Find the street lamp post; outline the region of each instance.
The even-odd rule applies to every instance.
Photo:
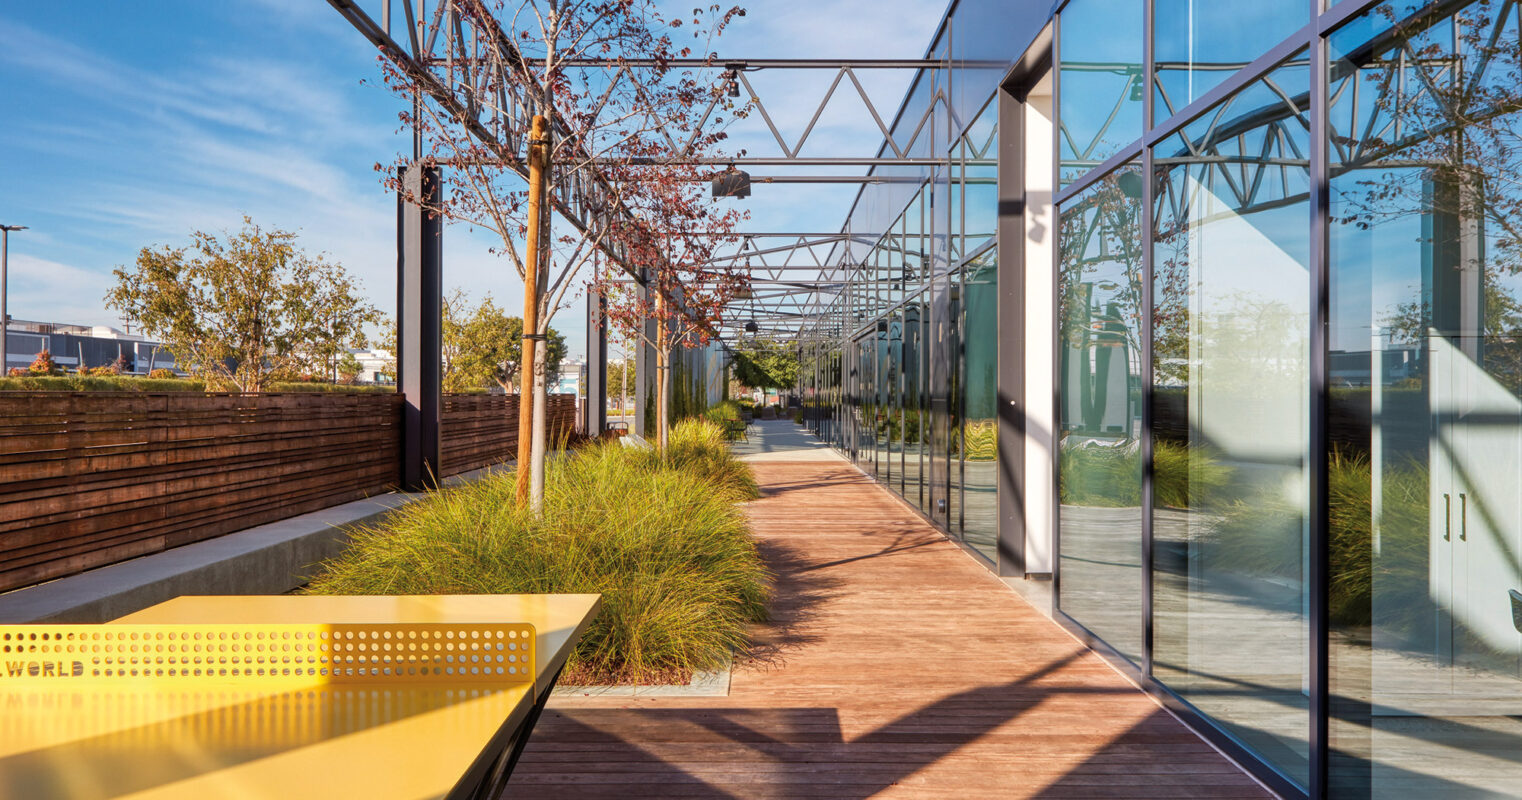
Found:
[[[26,230],[27,226],[0,225],[0,377],[9,374],[8,365],[8,344],[7,340],[8,322],[7,297],[8,275],[8,234],[12,231]]]

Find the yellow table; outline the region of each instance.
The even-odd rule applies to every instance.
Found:
[[[600,594],[558,595],[424,595],[402,596],[182,596],[117,619],[113,623],[141,623],[450,623],[526,622],[533,625],[537,636],[536,695],[546,694],[575,644],[600,608]]]
[[[0,798],[136,798],[475,797],[500,790],[567,657],[601,603],[597,595],[378,597],[181,597],[101,626],[0,626]]]

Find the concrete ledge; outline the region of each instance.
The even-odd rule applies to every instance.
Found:
[[[350,538],[346,527],[371,523],[423,495],[391,493],[324,509],[30,587],[0,594],[0,623],[100,623],[186,594],[281,594],[310,581],[317,563],[339,555]]]
[[[558,686],[553,690],[549,705],[556,706],[556,699],[578,697],[724,697],[729,695],[732,664],[718,671],[694,673],[691,683],[680,685],[609,685],[587,686]]]

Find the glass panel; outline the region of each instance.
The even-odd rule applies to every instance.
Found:
[[[965,145],[964,194],[964,237],[966,252],[972,252],[995,235],[998,216],[997,168],[998,140],[995,122],[997,111],[997,104],[990,104],[969,129]]]
[[[967,266],[963,283],[964,331],[964,428],[962,454],[963,458],[963,524],[964,540],[991,561],[997,562],[997,418],[998,292],[996,250],[991,248]]]
[[[917,300],[906,305],[904,316],[903,351],[905,379],[905,404],[904,437],[906,442],[904,464],[904,496],[923,511],[925,507],[922,480],[922,441],[923,365],[922,307]]]
[[[952,380],[953,343],[947,236],[948,179],[946,171],[940,170],[930,185],[931,191],[926,206],[926,217],[932,225],[930,240],[933,246],[929,260],[930,279],[927,294],[928,320],[926,348],[927,380],[925,390],[928,412],[927,450],[926,459],[928,467],[927,490],[928,515],[943,527],[948,525],[949,500],[947,493],[950,484],[947,458],[949,434],[949,392]]]
[[[911,292],[923,286],[924,276],[925,248],[922,238],[922,190],[920,195],[915,198],[904,212],[903,220],[904,224],[903,251],[901,255],[906,286]]]
[[[903,440],[902,436],[903,410],[902,352],[903,344],[903,319],[901,310],[891,314],[887,335],[887,349],[889,408],[887,432],[891,474],[890,486],[899,493],[903,494]]]
[[[952,10],[951,54],[954,72],[952,101],[956,125],[964,125],[996,90],[1006,71],[1006,65],[1012,54],[1012,42],[1028,39],[1035,26],[1030,15],[1011,12],[1007,3],[985,2],[957,3]]]
[[[963,222],[962,218],[964,183],[963,166],[962,162],[964,146],[960,139],[950,150],[948,157],[949,176],[947,244],[949,262],[956,262],[964,252],[963,245]]]
[[[1072,0],[1060,14],[1060,91],[1059,106],[1060,186],[1066,186],[1103,161],[1115,155],[1142,135],[1143,48],[1143,4],[1142,0]]]
[[[1427,6],[1404,2],[1377,7],[1332,37],[1330,208],[1330,413],[1331,691],[1339,702],[1331,728],[1336,796],[1478,798],[1522,796],[1522,598],[1522,357],[1522,88],[1517,5],[1497,2]]]
[[[1060,608],[1127,657],[1140,663],[1143,637],[1143,602],[1140,416],[1133,394],[1140,380],[1140,316],[1143,279],[1140,167],[1134,163],[1105,177],[1061,207],[1059,241],[1059,444]]]
[[[928,471],[927,482],[927,512],[932,520],[947,527],[950,502],[947,494],[950,480],[947,458],[950,429],[950,387],[953,379],[952,358],[953,331],[950,314],[952,309],[948,275],[942,274],[933,281],[929,298],[929,320],[927,342],[927,384],[925,390],[928,408],[928,428],[926,441]]]
[[[875,475],[875,437],[872,425],[875,415],[875,383],[872,369],[876,350],[870,337],[855,342],[857,365],[856,392],[858,399],[858,411],[856,421],[856,440],[859,451],[858,459],[863,469]]]
[[[962,496],[961,448],[963,433],[962,391],[964,361],[963,357],[962,298],[961,273],[948,276],[949,294],[947,317],[948,345],[947,344],[949,381],[947,392],[947,435],[946,439],[947,489],[947,527],[956,537],[962,538],[961,500]]]
[[[1307,769],[1307,683],[1306,546],[1309,293],[1307,63],[1299,55],[1156,145],[1154,252],[1154,675],[1303,786]]]
[[[1195,0],[1154,0],[1154,91],[1153,124],[1160,124],[1309,22],[1309,5],[1302,2],[1231,3]]]
[[[892,412],[894,396],[893,383],[895,376],[890,351],[889,331],[890,323],[888,319],[878,319],[875,338],[876,362],[875,382],[877,403],[874,419],[874,431],[876,439],[877,461],[877,474],[884,481],[891,482],[893,471],[892,457],[893,449],[893,419]]]

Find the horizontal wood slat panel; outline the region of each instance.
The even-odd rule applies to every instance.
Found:
[[[518,395],[445,395],[441,415],[441,474],[446,477],[515,459],[518,443]],[[548,396],[546,420],[548,439],[551,447],[574,431],[576,416],[575,396],[570,394],[553,394]]]
[[[57,578],[392,490],[399,479],[403,398],[400,394],[291,393],[282,394],[0,392],[0,591]],[[442,474],[451,475],[512,459],[517,454],[517,396],[444,395],[441,416]],[[548,405],[549,437],[553,444],[575,430],[575,397],[551,394]]]
[[[391,490],[399,479],[402,396],[397,394],[292,393],[286,394],[0,392],[0,591],[69,575]]]

